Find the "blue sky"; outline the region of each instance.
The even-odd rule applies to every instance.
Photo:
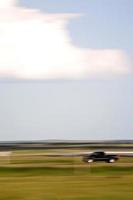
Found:
[[[95,80],[87,81],[56,81],[32,82],[26,83],[22,82],[16,83],[1,83],[0,88],[1,92],[0,94],[1,126],[1,131],[3,140],[38,139],[111,139],[133,139],[132,135],[133,129],[132,123],[133,111],[132,80],[128,79],[120,79],[122,80],[100,81],[93,81]]]
[[[133,6],[133,0],[42,0],[21,0],[18,5],[20,9],[36,9],[41,10],[36,13],[31,14],[27,10],[27,16],[17,13],[12,20],[17,19],[18,23],[16,27],[16,20],[13,31],[8,30],[9,37],[5,36],[3,41],[13,41],[17,50],[14,55],[6,46],[3,58],[6,54],[8,59],[0,61],[0,140],[12,140],[57,139],[100,139],[133,139],[133,97],[132,93],[133,89],[132,61],[133,51],[133,25],[132,27],[133,14],[132,10]],[[71,20],[69,15],[61,16],[55,22],[56,15],[52,16],[53,13],[56,14],[72,13]],[[48,14],[53,17],[50,18],[52,26],[47,23],[47,16],[40,15],[40,11],[44,14]],[[76,17],[75,13],[81,13],[82,16]],[[41,22],[43,16],[46,21],[45,24]],[[2,68],[1,63],[4,63],[6,70]],[[42,42],[48,48],[40,46]],[[128,58],[128,62],[125,62],[125,54]],[[40,76],[40,73],[44,73],[45,77]],[[27,17],[27,23],[22,19]],[[35,17],[35,22],[29,22]],[[66,69],[66,63],[71,65]],[[3,45],[0,40],[0,53],[1,51],[1,44]],[[41,28],[45,25],[45,31]],[[38,51],[43,56],[38,55]],[[58,63],[61,67],[57,68]],[[7,27],[11,25],[10,21]],[[56,65],[52,65],[55,61]],[[15,64],[15,68],[11,67]],[[62,43],[59,39],[62,38]],[[53,47],[51,43],[55,44]],[[6,60],[10,61],[9,64]]]
[[[75,44],[80,46],[84,48],[86,47],[93,48],[121,48],[126,50],[132,53],[133,51],[133,44],[132,46],[133,40],[132,36],[133,34],[133,25],[132,27],[133,13],[132,11],[133,7],[133,1],[131,0],[75,0],[47,0],[41,1],[43,0],[21,0],[21,4],[30,8],[35,8],[39,9],[43,12],[56,13],[81,13],[84,15],[76,20],[72,20],[69,25],[69,29],[72,39]]]

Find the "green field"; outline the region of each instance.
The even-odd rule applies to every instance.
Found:
[[[10,158],[6,157],[0,158],[0,200],[133,200],[133,158],[122,159],[117,163],[113,164],[101,163],[94,163],[90,165],[82,162],[80,158],[45,158],[36,156],[32,157],[24,156],[19,156],[24,154],[22,153],[14,153]]]

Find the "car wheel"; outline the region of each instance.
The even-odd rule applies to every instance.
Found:
[[[110,163],[114,163],[115,161],[116,160],[112,158],[111,160],[110,158],[108,162]]]
[[[93,159],[87,159],[89,160],[86,162],[91,163],[93,162]]]

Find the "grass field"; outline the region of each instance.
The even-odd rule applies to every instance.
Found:
[[[81,162],[81,158],[50,158],[36,157],[20,156],[23,152],[19,153],[14,153],[10,158],[4,157],[0,158],[0,200],[133,200],[133,158],[122,159],[117,163],[113,164],[101,163],[94,163],[90,165]]]

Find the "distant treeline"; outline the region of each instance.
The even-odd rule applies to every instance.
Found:
[[[53,141],[48,140],[50,141],[23,141],[5,142],[0,142],[0,150],[19,150],[38,149],[74,149],[72,148],[78,149],[82,149],[80,148],[87,149],[133,149],[133,140],[119,140],[101,141],[67,141]]]

